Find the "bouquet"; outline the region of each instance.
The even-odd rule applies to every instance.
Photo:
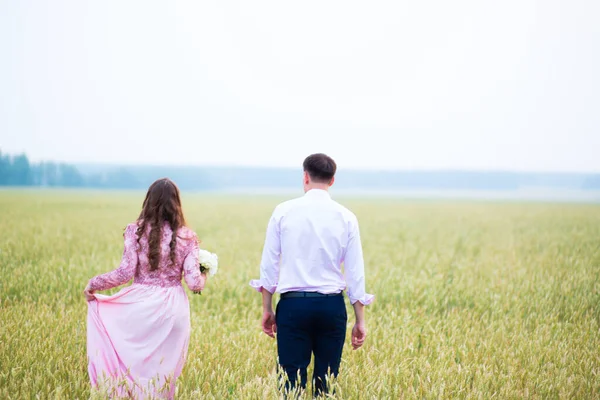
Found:
[[[217,273],[218,267],[218,256],[205,250],[200,249],[198,254],[199,262],[199,267],[201,272],[204,273],[208,271],[209,276],[213,276]]]

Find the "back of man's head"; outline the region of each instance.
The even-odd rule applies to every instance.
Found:
[[[313,182],[318,183],[324,183],[329,184],[335,176],[337,166],[334,160],[330,157],[322,153],[309,155],[304,161],[303,166],[305,172],[307,172]]]

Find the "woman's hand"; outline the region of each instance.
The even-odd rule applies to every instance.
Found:
[[[205,272],[202,272],[200,275],[200,280],[199,278],[200,286],[199,284],[200,288],[197,290],[193,291],[193,293],[197,294],[201,294],[201,291],[204,290],[205,285],[208,278],[208,277]]]
[[[94,295],[94,291],[90,290],[89,285],[87,285],[83,292],[85,297],[87,301],[91,301],[96,300],[95,296]]]

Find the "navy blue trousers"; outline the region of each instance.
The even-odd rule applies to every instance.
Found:
[[[287,376],[286,390],[294,390],[298,384],[296,376],[300,376],[300,386],[305,390],[307,382],[307,369],[313,354],[315,359],[313,379],[313,384],[316,395],[328,392],[326,377],[330,373],[334,376],[338,375],[346,333],[347,315],[343,296],[326,297],[283,298],[278,302],[276,311],[277,341],[279,364]]]

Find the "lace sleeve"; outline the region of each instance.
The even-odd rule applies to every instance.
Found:
[[[200,272],[198,257],[199,245],[197,237],[195,236],[191,239],[193,242],[190,246],[190,251],[186,256],[183,264],[184,274],[184,278],[186,283],[190,290],[195,291],[203,290],[204,286],[204,280]]]
[[[137,248],[136,224],[131,224],[127,226],[124,235],[124,249],[122,259],[119,267],[112,271],[92,278],[89,283],[90,290],[95,291],[107,290],[121,285],[128,282],[134,277],[138,261]]]

